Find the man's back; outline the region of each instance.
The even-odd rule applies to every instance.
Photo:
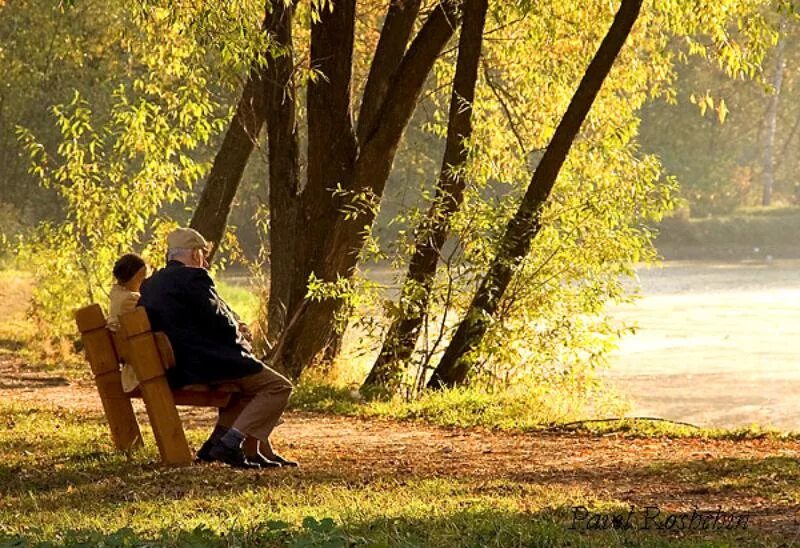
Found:
[[[250,352],[238,328],[238,323],[231,310],[218,295],[213,282],[205,269],[188,267],[177,261],[170,261],[165,268],[158,271],[142,286],[140,304],[145,307],[154,330],[165,332],[170,340],[176,357],[176,367],[168,372],[171,384],[176,387],[191,384],[206,384],[238,378],[257,373],[264,367]]]

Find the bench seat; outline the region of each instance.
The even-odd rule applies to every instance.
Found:
[[[201,385],[190,385],[177,389],[171,389],[176,406],[208,407],[213,407],[217,408],[224,407],[228,404],[232,395],[241,391],[236,385],[231,384],[213,385]],[[131,399],[142,399],[142,391],[138,388],[127,393]]]

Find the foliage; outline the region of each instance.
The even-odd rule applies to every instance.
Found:
[[[4,76],[0,87],[0,203],[10,204],[25,224],[59,216],[61,204],[52,190],[37,188],[36,177],[27,173],[29,160],[17,142],[16,126],[21,124],[35,132],[50,150],[59,144],[59,131],[53,126],[48,107],[70,101],[76,89],[83,97],[90,98],[94,110],[106,110],[119,78],[130,69],[127,44],[131,27],[122,3],[85,0],[71,6],[65,3],[19,0],[3,6],[0,18],[0,71]]]
[[[655,102],[646,106],[642,113],[642,144],[644,149],[659,156],[668,172],[676,176],[681,185],[681,194],[693,216],[728,214],[738,207],[759,204],[761,197],[765,128],[764,122],[769,100],[774,92],[771,82],[775,72],[775,54],[770,52],[766,57],[762,69],[738,78],[729,78],[725,71],[702,58],[693,58],[680,68],[673,99],[669,102]],[[779,104],[775,156],[775,196],[779,203],[796,203],[798,196],[795,156],[789,152],[797,137],[798,101],[796,14],[788,14],[792,22],[783,31],[786,58]],[[760,10],[772,31],[765,41],[772,44],[778,39],[776,30],[780,16],[775,6],[766,6]],[[707,105],[724,106],[724,111],[708,112]]]
[[[774,35],[758,10],[767,3],[731,1],[697,10],[696,2],[656,3],[647,8],[604,87],[568,159],[545,214],[544,227],[531,252],[517,272],[500,314],[472,359],[479,373],[471,382],[490,387],[527,380],[544,385],[563,386],[566,378],[578,385],[591,382],[593,370],[602,365],[622,332],[604,317],[604,304],[629,298],[622,284],[636,263],[655,260],[653,225],[675,206],[676,182],[665,174],[657,157],[642,152],[638,143],[639,109],[656,97],[673,98],[677,60],[692,55],[712,60],[731,75],[755,75]],[[454,320],[461,317],[476,284],[494,254],[494,248],[570,98],[614,11],[603,2],[567,6],[559,2],[492,5],[475,104],[470,159],[463,173],[469,182],[462,208],[452,220],[453,237],[442,251],[440,272],[433,289],[432,308],[406,380],[406,390],[413,392],[422,386],[427,372],[447,343]],[[388,232],[374,226],[364,259],[383,259],[389,249],[393,267],[403,272],[414,245],[414,228],[422,223],[432,200],[431,183],[436,172],[436,158],[446,131],[446,114],[455,53],[451,51],[438,65],[425,106],[424,130],[440,145],[419,149],[413,156],[426,172],[418,176],[416,191],[403,187],[404,196],[417,196],[409,207],[399,209],[386,199],[382,207],[395,210]],[[379,294],[387,318],[418,313],[409,306],[416,288],[411,287],[398,301]],[[375,333],[376,314],[364,313],[366,302],[362,302],[354,324],[368,335]],[[361,335],[363,352],[374,352],[376,337]],[[349,299],[341,281],[331,285],[331,294]],[[667,47],[682,39],[684,47]]]
[[[728,215],[717,215],[712,217],[683,219],[673,218],[665,219],[660,226],[657,242],[660,252],[670,259],[702,258],[739,259],[751,258],[769,261],[773,258],[798,258],[796,235],[800,229],[800,207],[741,208]]]
[[[46,337],[71,332],[71,310],[89,302],[103,301],[111,281],[110,270],[116,257],[132,250],[141,250],[153,265],[162,262],[164,234],[175,225],[165,214],[167,205],[185,201],[193,185],[209,167],[194,154],[223,126],[224,116],[208,84],[211,73],[204,62],[210,53],[186,28],[188,18],[174,18],[171,11],[155,7],[132,13],[137,32],[130,40],[130,54],[140,64],[132,81],[121,81],[114,91],[108,112],[95,112],[77,90],[69,103],[51,108],[62,138],[55,151],[49,150],[27,129],[19,128],[20,139],[32,160],[32,169],[44,187],[54,189],[63,203],[64,220],[57,223],[44,222],[19,248],[21,262],[36,273],[37,281],[32,310]]]
[[[62,217],[44,225],[21,247],[22,258],[38,275],[34,308],[44,334],[72,332],[69,309],[102,296],[114,257],[132,248],[160,260],[160,250],[151,244],[176,220],[184,219],[193,184],[203,175],[210,153],[206,147],[222,125],[224,95],[270,45],[258,30],[263,5],[250,0],[214,5],[178,5],[154,0],[116,7],[125,23],[107,26],[126,39],[109,41],[116,49],[100,58],[119,63],[101,72],[108,77],[97,96],[84,89],[54,111],[58,121],[59,139],[43,139],[34,129],[21,134],[43,185],[58,194]],[[602,364],[621,332],[603,317],[604,304],[628,298],[621,282],[636,262],[654,260],[652,225],[675,205],[675,182],[665,175],[658,158],[639,147],[639,109],[655,98],[675,99],[676,62],[694,56],[710,60],[728,75],[754,77],[775,35],[762,13],[772,5],[768,0],[727,0],[697,7],[695,2],[677,0],[649,4],[581,133],[545,214],[546,226],[517,275],[497,321],[473,357],[479,373],[474,382],[484,388],[526,380],[555,387],[591,384],[592,371]],[[474,112],[475,128],[465,175],[469,181],[464,206],[451,222],[454,236],[445,248],[442,268],[434,287],[432,312],[407,378],[407,391],[413,392],[447,342],[454,319],[460,317],[508,219],[614,12],[612,4],[600,0],[576,4],[553,2],[492,3]],[[362,258],[387,261],[401,271],[413,249],[413,231],[429,208],[445,126],[455,52],[448,49],[437,65],[404,143],[387,197],[378,205],[373,195],[356,195],[352,208],[381,206],[380,222],[371,231]],[[347,305],[339,323],[359,333],[359,353],[373,352],[389,319],[408,312],[405,298],[393,299],[384,287],[361,275],[329,284],[311,283],[312,297],[343,297]],[[385,4],[360,3],[353,88],[360,91]],[[249,183],[241,200],[255,216],[244,223],[262,239],[267,228],[262,186]],[[303,7],[298,11],[297,57],[301,98],[306,79],[319,77],[302,64],[308,45],[307,25],[316,13]],[[265,248],[255,261],[258,291],[266,295]],[[722,117],[722,102],[712,104]]]

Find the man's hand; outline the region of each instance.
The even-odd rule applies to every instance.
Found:
[[[248,326],[243,322],[239,322],[239,330],[241,334],[248,343],[253,343],[253,335],[251,331]]]

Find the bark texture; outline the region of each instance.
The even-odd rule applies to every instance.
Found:
[[[467,159],[468,150],[465,144],[472,136],[471,117],[482,44],[488,0],[466,0],[463,9],[463,22],[458,48],[458,54],[449,109],[448,129],[444,153],[434,201],[424,222],[415,235],[415,251],[412,256],[401,296],[403,303],[401,315],[391,324],[380,353],[364,384],[365,388],[393,388],[402,375],[404,366],[410,358],[416,345],[421,327],[427,316],[431,284],[435,275],[440,252],[449,232],[450,218],[461,206],[465,184],[461,171]]]
[[[270,291],[268,305],[267,337],[272,343],[285,325],[286,317],[297,307],[296,282],[297,268],[294,245],[299,236],[297,232],[297,198],[299,181],[298,164],[298,140],[296,122],[296,98],[293,76],[294,72],[292,27],[293,19],[293,5],[288,6],[281,0],[274,5],[270,33],[280,51],[271,58],[267,68],[264,89],[264,108],[267,126],[269,171],[270,245]]]
[[[242,176],[265,120],[263,83],[265,69],[257,66],[252,68],[235,113],[226,132],[222,143],[216,155],[209,175],[190,223],[191,227],[197,230],[209,241],[219,244],[224,234],[233,201],[241,181]],[[212,259],[219,245],[215,245],[208,260]]]
[[[190,226],[198,231],[207,239],[218,244],[224,235],[232,205],[243,174],[267,118],[268,94],[275,90],[276,66],[281,67],[285,64],[285,58],[275,60],[271,52],[265,52],[266,64],[253,63],[236,110],[213,162],[212,168],[190,222]],[[261,28],[280,44],[288,29],[289,46],[291,46],[291,16],[293,8],[282,1],[265,0],[265,15]],[[216,244],[209,258],[209,262],[217,250]],[[291,54],[288,62],[291,67]]]
[[[428,383],[429,388],[451,387],[465,383],[471,366],[465,356],[480,343],[488,328],[490,320],[494,315],[517,266],[530,250],[531,243],[541,228],[541,211],[551,192],[559,172],[575,138],[613,64],[625,42],[639,14],[642,0],[623,0],[610,28],[586,71],[535,172],[518,209],[508,224],[499,245],[498,251],[488,271],[475,294],[465,317],[459,325],[442,358]]]
[[[313,218],[323,219],[321,223],[314,222],[312,252],[306,254],[311,271],[320,279],[329,282],[352,276],[365,238],[365,230],[373,223],[375,212],[373,208],[360,208],[355,215],[344,215],[342,211],[356,194],[365,193],[377,198],[382,195],[401,136],[411,116],[426,79],[436,59],[455,30],[459,8],[458,2],[445,0],[436,6],[409,47],[392,76],[372,127],[365,126],[357,155],[349,156],[354,139],[349,113],[346,120],[337,105],[343,103],[342,88],[332,89],[324,95],[326,113],[318,112],[319,120],[328,119],[324,136],[327,142],[315,146],[327,146],[334,156],[319,160],[326,166],[324,173],[313,173],[312,159],[309,157],[309,183],[303,194],[304,221],[311,223]],[[334,339],[335,315],[342,303],[334,299],[311,301],[306,299],[292,316],[273,355],[273,362],[295,379]],[[341,41],[348,39],[339,32],[322,33],[320,29],[320,53],[327,50],[322,46],[330,40],[341,56]],[[337,82],[340,75],[344,74],[344,67],[335,58],[325,74],[329,82]],[[318,107],[309,97],[309,155],[312,150],[312,110]],[[346,193],[331,200],[330,188],[340,181]],[[346,158],[353,158],[350,166],[341,161]],[[348,12],[346,5],[338,17]],[[314,55],[312,28],[312,63]],[[334,12],[343,6],[340,2]]]

